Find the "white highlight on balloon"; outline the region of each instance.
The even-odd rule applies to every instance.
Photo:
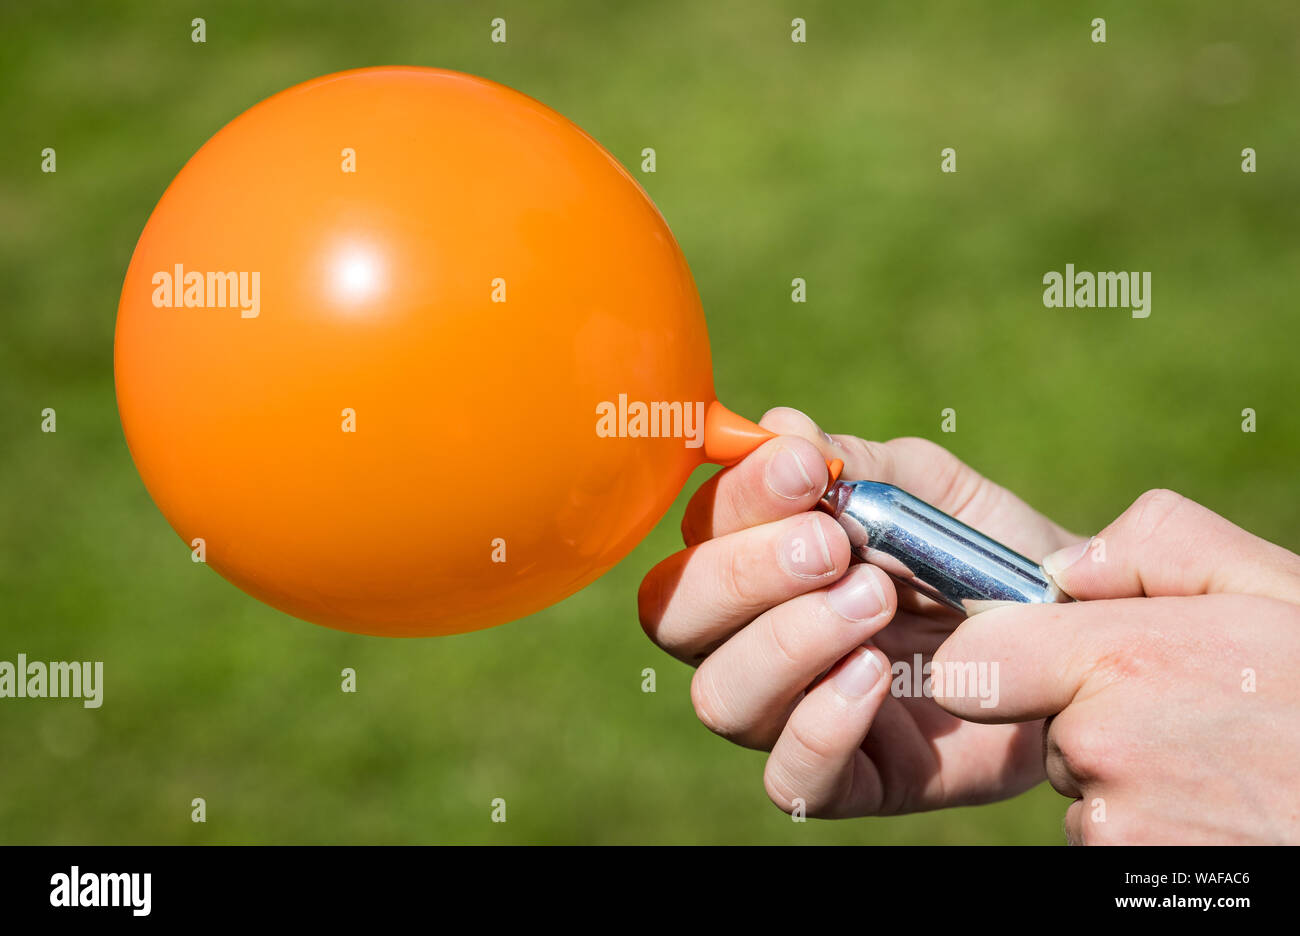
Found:
[[[369,299],[376,295],[382,286],[384,270],[381,261],[372,251],[365,247],[349,246],[340,251],[336,256],[333,265],[333,276],[336,294],[340,298],[350,302],[357,302]]]

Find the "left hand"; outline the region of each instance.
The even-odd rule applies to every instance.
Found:
[[[850,547],[844,529],[814,507],[827,483],[825,458],[843,458],[846,477],[892,482],[1035,559],[1078,539],[935,444],[916,438],[873,443],[849,435],[827,436],[808,416],[779,407],[765,414],[761,425],[779,434],[736,465],[713,476],[692,498],[681,527],[687,548],[663,560],[646,576],[639,594],[640,619],[649,637],[674,656],[697,667],[690,694],[699,719],[714,732],[740,745],[771,751],[763,775],[768,794],[781,809],[820,818],[891,814],[994,801],[1021,793],[1042,781],[1041,724],[987,725],[964,721],[945,712],[923,693],[922,674],[933,653],[961,619],[954,612],[908,589],[895,590],[889,577],[872,565],[850,562]],[[812,542],[798,565],[791,550]]]
[[[1085,601],[1073,604],[1011,606],[988,611],[966,620],[934,655],[934,697],[944,708],[966,719],[990,724],[1048,718],[1045,736],[1046,771],[1053,788],[1076,801],[1066,810],[1066,837],[1072,843],[1300,843],[1300,583],[1300,556],[1256,537],[1173,491],[1153,491],[1146,494],[1088,545],[1069,546],[1043,561],[1064,591]],[[957,683],[963,664],[996,668],[998,697],[992,708]]]

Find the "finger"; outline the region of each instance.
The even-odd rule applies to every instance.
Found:
[[[859,813],[876,815],[890,815],[929,809],[945,801],[945,784],[941,776],[946,759],[942,751],[945,731],[927,735],[911,703],[920,701],[942,716],[947,715],[927,700],[896,696],[892,685],[874,719],[860,748],[880,778],[880,796],[876,801],[855,803]],[[891,676],[896,679],[902,674],[891,669]]]
[[[1081,799],[1076,799],[1067,809],[1063,822],[1063,829],[1067,845],[1085,845],[1087,841],[1085,837],[1085,827],[1087,823],[1087,808]]]
[[[1295,617],[1295,607],[1273,599],[1210,595],[1206,596],[1127,599],[1059,604],[1003,606],[967,619],[936,652],[931,662],[931,685],[935,701],[958,717],[977,722],[1025,721],[1053,715],[1119,681],[1159,676],[1176,665],[1185,670],[1190,659],[1203,669],[1194,670],[1205,680],[1237,678],[1232,668],[1223,666],[1223,654],[1231,649],[1232,622],[1268,619],[1289,612]],[[1207,648],[1207,633],[1224,635]]]
[[[832,437],[804,412],[789,407],[776,407],[767,411],[759,421],[761,426],[782,436],[801,437],[816,446],[823,458],[839,458],[844,461],[843,479],[874,480],[894,484],[892,455],[882,443],[868,442],[848,436]]]
[[[877,568],[859,564],[831,587],[801,596],[770,609],[730,638],[701,664],[692,682],[692,698],[698,718],[715,733],[748,747],[769,749],[778,737],[800,693],[850,651],[868,641],[890,620],[895,606],[894,591],[890,578]]]
[[[1251,620],[1285,620],[1300,628],[1300,612],[1295,605],[1269,598],[1214,594],[1174,598],[1127,598],[1066,604],[1010,604],[968,618],[931,659],[931,686],[936,703],[970,722],[1023,722],[1056,714],[1115,685],[1138,685],[1149,692],[1170,693],[1168,674],[1177,670],[1197,694],[1238,687],[1242,666],[1269,666],[1249,640]]]
[[[1045,773],[1050,785],[1061,795],[1071,798],[1084,797],[1083,782],[1097,779],[1090,752],[1093,745],[1075,743],[1082,737],[1086,727],[1085,720],[1078,715],[1075,709],[1066,709],[1062,714],[1046,719],[1043,742]]]
[[[689,502],[682,521],[682,536],[688,546],[719,536],[811,510],[827,487],[828,481],[826,462],[815,445],[801,438],[771,439],[733,467],[720,471],[702,485]]]
[[[942,605],[937,613],[917,613],[907,607],[907,599],[919,594],[910,588],[897,588],[897,609],[892,618],[889,626],[874,639],[874,643],[892,659],[913,662],[918,656],[927,664],[933,654],[961,623],[966,618],[962,615],[943,613],[951,610]]]
[[[1141,844],[1132,837],[1134,832],[1143,827],[1146,823],[1140,820],[1136,830],[1131,818],[1134,814],[1133,805],[1127,799],[1121,803],[1114,803],[1109,795],[1100,795],[1103,790],[1091,789],[1072,794],[1074,800],[1067,809],[1063,821],[1063,830],[1067,844],[1081,846]],[[1138,815],[1148,811],[1140,806],[1137,811]],[[1182,841],[1191,842],[1184,831]],[[1131,821],[1125,822],[1120,816],[1129,816]]]
[[[767,411],[759,425],[784,435],[801,436],[816,445],[824,457],[838,457],[845,463],[843,477],[859,480],[870,480],[894,484],[944,511],[955,515],[978,499],[989,497],[988,481],[943,447],[922,438],[901,438],[882,443],[844,434],[827,434],[810,416],[786,406]]]
[[[1035,560],[1081,538],[1052,522],[1009,491],[985,478],[940,445],[922,438],[897,438],[884,443],[865,440],[849,435],[828,435],[807,415],[790,407],[779,407],[767,412],[759,423],[764,427],[785,436],[799,436],[812,442],[826,458],[838,457],[844,461],[843,479],[872,480],[895,485]]]
[[[1142,844],[1141,831],[1148,823],[1140,818],[1136,826],[1132,820],[1135,813],[1140,816],[1149,811],[1140,805],[1135,811],[1132,803],[1126,800],[1119,804],[1112,803],[1094,793],[1085,793],[1068,806],[1063,822],[1066,844],[1076,846],[1102,846]],[[1195,841],[1188,835],[1189,831],[1185,826],[1180,832],[1179,840],[1184,844],[1191,844]],[[1126,821],[1117,816],[1131,817]]]
[[[798,704],[773,748],[764,772],[765,787],[771,799],[784,810],[792,813],[801,803],[806,815],[827,818],[875,813],[882,799],[882,786],[878,772],[860,748],[889,690],[889,664],[880,651],[865,646],[852,652]]]
[[[840,526],[822,513],[810,512],[706,541],[672,555],[652,569],[642,583],[638,597],[640,620],[647,634],[666,651],[684,661],[695,664],[757,615],[798,595],[824,587],[839,578],[848,567],[850,553],[847,537]]]
[[[1063,549],[1042,559],[1044,567],[1062,589],[1075,598],[1092,599],[1231,593],[1262,595],[1300,604],[1300,557],[1251,534],[1204,507],[1172,491],[1156,490],[1147,492],[1091,541]]]

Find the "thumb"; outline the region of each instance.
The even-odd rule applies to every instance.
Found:
[[[810,416],[795,408],[783,406],[779,406],[768,410],[759,421],[760,426],[779,435],[797,436],[806,439],[817,447],[823,456],[828,459],[837,457],[846,461],[846,467],[850,467],[846,453]]]
[[[1266,596],[1300,604],[1300,557],[1244,530],[1197,503],[1166,489],[1145,492],[1118,518],[1090,540],[1045,556],[1042,567],[1064,592],[1077,599],[1103,599],[1233,593]]]

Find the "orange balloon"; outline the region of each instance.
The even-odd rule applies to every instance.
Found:
[[[144,228],[126,273],[115,335],[115,379],[122,426],[135,463],[152,497],[175,530],[220,574],[251,595],[302,619],[355,632],[407,636],[455,633],[499,624],[545,607],[582,588],[622,558],[660,519],[693,469],[705,460],[732,463],[770,435],[715,403],[706,321],[687,263],[660,213],[628,172],[590,136],[549,108],[504,86],[458,73],[422,68],[373,68],[325,76],[279,93],[233,120],[198,151],[169,186]]]

